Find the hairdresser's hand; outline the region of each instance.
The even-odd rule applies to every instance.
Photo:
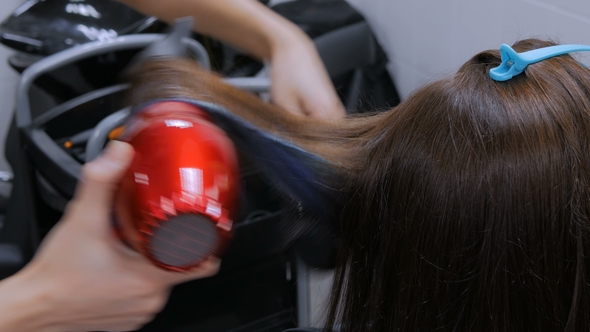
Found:
[[[322,119],[336,119],[344,116],[345,112],[311,40],[296,25],[282,17],[258,1],[242,0],[223,1],[215,0],[166,0],[117,0],[147,15],[154,16],[169,22],[180,17],[191,16],[195,18],[195,30],[222,40],[260,59],[270,60],[272,68],[271,77],[272,81],[271,94],[273,101],[289,111]]]
[[[212,259],[190,273],[172,273],[155,267],[142,256],[124,246],[113,234],[110,216],[114,190],[127,167],[133,154],[132,148],[126,143],[116,142],[109,145],[105,154],[93,162],[86,165],[83,170],[83,178],[78,186],[75,196],[62,219],[46,238],[34,259],[25,269],[7,281],[2,289],[16,290],[15,301],[24,295],[36,312],[35,325],[30,330],[41,331],[84,331],[93,330],[123,331],[136,329],[152,319],[165,305],[172,285],[192,279],[214,275],[219,270],[219,261]],[[24,331],[30,322],[22,322],[16,330]],[[0,296],[6,296],[1,290]]]
[[[271,90],[272,101],[289,111],[321,119],[334,120],[344,117],[346,113],[323,64],[311,40],[305,36],[296,35],[292,38],[284,37],[279,44],[274,46],[271,58],[271,71],[270,75],[272,83]]]

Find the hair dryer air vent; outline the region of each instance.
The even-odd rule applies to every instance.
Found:
[[[173,266],[185,266],[189,265],[193,262],[202,260],[204,256],[213,251],[220,245],[220,239],[213,221],[205,216],[196,214],[183,214],[171,218],[160,226],[154,233],[148,248],[154,258],[166,265]]]

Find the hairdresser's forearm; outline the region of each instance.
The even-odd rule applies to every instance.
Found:
[[[49,292],[43,289],[43,285],[36,283],[31,283],[27,281],[27,275],[20,273],[12,277],[0,281],[0,331],[49,331],[50,325],[49,321],[50,313]]]
[[[118,0],[148,15],[152,15],[169,22],[179,17],[190,16],[195,17],[195,30],[207,35],[217,38],[253,55],[262,59],[270,59],[277,50],[288,44],[310,44],[311,42],[303,32],[290,22],[255,0],[170,0],[166,1],[158,0]]]

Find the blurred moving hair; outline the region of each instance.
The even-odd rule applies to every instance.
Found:
[[[590,72],[569,55],[560,56],[528,66],[524,73],[504,83],[490,79],[488,71],[500,64],[500,52],[493,50],[477,54],[451,76],[427,85],[390,111],[329,123],[292,115],[232,87],[187,61],[158,61],[144,64],[134,75],[133,103],[141,103],[151,99],[183,97],[209,101],[225,107],[247,121],[327,159],[342,182],[330,184],[347,195],[341,220],[342,249],[336,272],[326,330],[351,331],[581,331],[590,328]],[[547,42],[529,39],[518,42],[512,47],[519,52],[553,45]]]

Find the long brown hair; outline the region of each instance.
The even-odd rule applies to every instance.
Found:
[[[291,115],[246,93],[225,85],[216,78],[185,61],[159,61],[144,64],[134,77],[134,103],[156,98],[194,98],[219,104],[256,125],[329,160],[342,182],[334,185],[348,195],[342,212],[340,263],[337,267],[326,331],[578,331],[588,329],[590,322],[590,72],[569,55],[561,56],[528,66],[524,73],[506,82],[497,82],[489,79],[488,70],[500,64],[499,51],[485,51],[473,57],[454,75],[425,86],[393,110],[328,123]],[[551,45],[540,40],[524,40],[513,45],[518,52]]]

